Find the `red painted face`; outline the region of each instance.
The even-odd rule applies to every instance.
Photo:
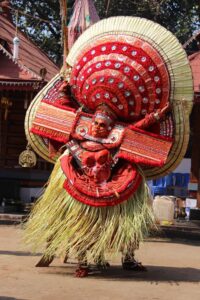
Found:
[[[106,138],[108,135],[110,131],[109,129],[109,125],[107,124],[106,120],[105,120],[101,118],[96,117],[93,122],[91,126],[91,135],[94,137],[102,138]]]

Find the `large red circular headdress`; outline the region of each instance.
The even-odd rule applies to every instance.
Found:
[[[85,31],[74,44],[67,57],[67,62],[71,69],[70,82],[72,94],[79,104],[94,112],[99,105],[104,104],[110,107],[120,121],[132,123],[143,118],[147,114],[165,106],[168,101],[171,106],[171,118],[161,122],[160,129],[166,136],[173,136],[174,142],[165,165],[160,168],[149,167],[145,169],[145,174],[149,178],[162,176],[175,168],[184,156],[189,138],[189,115],[191,110],[193,97],[193,87],[191,69],[185,52],[181,45],[173,34],[160,25],[147,19],[135,17],[112,17],[98,22]],[[48,156],[48,146],[42,138],[30,132],[33,120],[41,101],[62,79],[62,75],[58,74],[35,98],[28,109],[26,117],[26,132],[28,140],[37,153],[47,160],[56,162]],[[173,132],[170,128],[170,122],[173,122]]]
[[[174,35],[166,29],[160,25],[147,19],[135,17],[121,17],[123,16],[105,19],[95,24],[84,32],[74,44],[67,58],[67,62],[72,68],[71,78],[70,82],[74,96],[79,103],[94,111],[99,104],[105,103],[111,107],[115,112],[119,119],[133,123],[147,114],[165,106],[168,101],[171,107],[171,120],[173,123],[173,136],[174,142],[166,164],[161,168],[145,168],[145,175],[150,178],[162,176],[171,171],[177,166],[183,157],[187,148],[189,137],[189,115],[192,107],[193,93],[193,84],[191,71],[187,56],[182,46]],[[172,134],[168,120],[160,124],[161,131],[168,135],[168,131]]]
[[[144,117],[144,115],[164,106],[169,99],[170,89],[170,81],[168,71],[164,59],[156,49],[151,44],[140,37],[129,36],[120,34],[116,35],[108,34],[104,37],[101,37],[86,46],[77,58],[72,70],[70,83],[72,87],[73,94],[78,101],[90,109],[95,110],[100,104],[105,103],[112,108],[119,118],[128,121],[134,121],[140,118]]]

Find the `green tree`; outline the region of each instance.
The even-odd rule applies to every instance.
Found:
[[[111,16],[124,15],[144,17],[148,19],[156,21],[174,33],[181,42],[185,42],[200,25],[200,0],[142,0],[138,1],[134,0],[94,0],[100,18],[103,18]],[[59,0],[37,0],[33,1],[21,0],[11,0],[12,7],[19,10],[18,26],[23,31],[42,49],[57,63],[61,63],[62,52],[61,39],[60,30],[61,32]],[[74,0],[68,0],[68,16],[71,16]],[[15,13],[13,16],[13,21],[16,22]]]
[[[102,17],[105,17],[121,15],[126,15],[143,17],[157,22],[165,27],[176,35],[180,42],[184,42],[190,37],[194,30],[200,26],[200,0],[142,0],[138,1],[130,0],[109,0],[105,1],[110,5],[105,9],[102,8],[102,1],[95,0],[96,5]]]
[[[59,0],[48,0],[42,1],[34,0],[36,1],[16,0],[10,0],[11,4],[14,10],[12,11],[13,21],[15,24],[18,23],[18,27],[32,40],[43,50],[46,52],[48,56],[52,58],[56,63],[59,63],[62,54],[60,34],[60,25],[59,4]],[[18,9],[18,18],[17,15],[17,11]]]

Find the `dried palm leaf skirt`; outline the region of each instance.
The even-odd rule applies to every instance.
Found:
[[[44,254],[47,258],[55,254],[60,255],[66,252],[78,256],[87,253],[87,257],[88,261],[98,259],[102,254],[109,253],[116,253],[119,251],[125,251],[130,245],[136,245],[143,240],[154,223],[154,219],[149,199],[149,191],[144,179],[135,193],[129,200],[115,206],[105,207],[95,207],[86,205],[76,200],[67,193],[63,186],[64,182],[66,178],[62,171],[60,164],[60,159],[58,159],[50,178],[48,186],[41,197],[37,201],[25,226],[25,241],[31,248],[33,252],[39,250],[48,243],[48,247],[45,248]]]

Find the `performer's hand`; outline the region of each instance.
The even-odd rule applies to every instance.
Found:
[[[165,114],[170,111],[171,107],[170,103],[168,101],[165,106],[161,109],[161,113],[164,114]]]
[[[67,88],[69,84],[68,82],[64,81],[63,82],[59,88],[58,91],[62,93],[66,93],[67,92]]]
[[[169,101],[162,109],[158,109],[154,114],[154,118],[157,120],[159,120],[163,118],[166,114],[169,110],[170,112],[170,106],[171,108]]]
[[[147,128],[156,122],[160,121],[170,109],[170,103],[166,103],[166,105],[161,109],[159,109],[155,112],[153,112],[149,114],[145,115],[145,117],[141,120],[135,123],[133,127],[137,127],[138,128],[143,129]],[[129,125],[129,128],[132,129],[132,125]]]

